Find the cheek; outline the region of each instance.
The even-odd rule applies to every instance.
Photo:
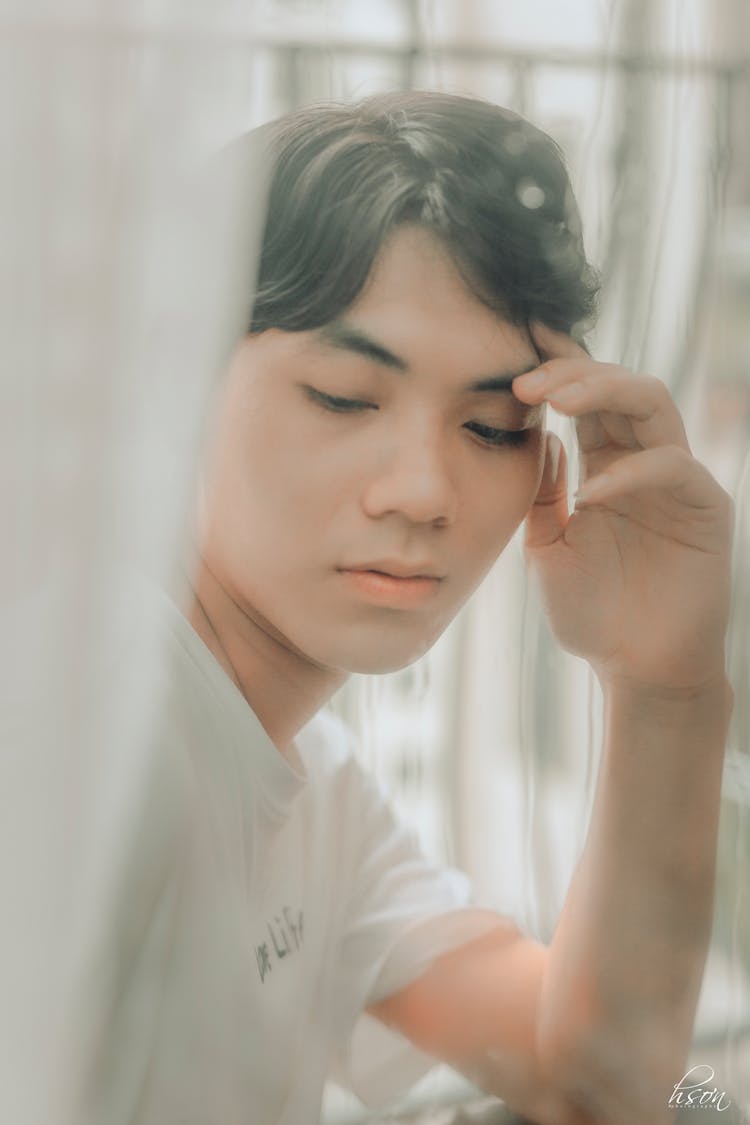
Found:
[[[462,539],[466,545],[473,544],[465,557],[467,579],[473,585],[480,581],[504,550],[522,523],[535,500],[543,470],[542,439],[538,437],[532,440],[522,454],[509,453],[502,466],[498,466],[470,491]]]
[[[536,429],[522,451],[499,454],[499,462],[492,470],[473,482],[467,493],[476,518],[487,530],[488,538],[510,537],[523,520],[535,500],[543,474],[544,456],[543,451],[544,445],[542,432]]]
[[[279,577],[313,564],[328,548],[327,535],[339,520],[341,509],[349,507],[356,464],[342,464],[331,448],[332,443],[319,446],[313,442],[298,440],[299,434],[280,428],[277,421],[265,429],[244,455],[238,472],[240,492],[236,511],[231,517],[235,524],[240,520],[243,525],[235,537],[235,549],[245,558],[253,571],[273,574]]]

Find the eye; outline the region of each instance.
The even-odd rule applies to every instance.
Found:
[[[329,411],[339,413],[351,413],[378,409],[376,404],[363,400],[331,395],[310,386],[305,386],[305,392],[311,400]]]
[[[478,422],[465,423],[465,428],[478,437],[486,444],[494,447],[511,446],[518,447],[523,445],[528,441],[530,430],[506,430],[494,427]]]

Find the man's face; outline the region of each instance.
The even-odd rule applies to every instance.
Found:
[[[238,606],[270,635],[317,665],[340,671],[383,672],[401,667],[422,655],[440,635],[506,545],[536,497],[543,465],[543,408],[528,408],[511,395],[510,377],[539,363],[527,333],[499,318],[469,292],[440,243],[424,229],[404,225],[384,244],[363,293],[341,318],[321,329],[292,333],[273,329],[245,339],[235,353],[218,411],[213,460],[206,477],[201,519],[203,560]]]

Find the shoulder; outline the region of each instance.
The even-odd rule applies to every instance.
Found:
[[[413,836],[402,824],[389,794],[378,778],[370,772],[361,760],[356,732],[343,720],[329,709],[324,709],[302,730],[295,740],[306,771],[313,798],[318,807],[327,806],[343,830],[346,824],[350,834],[359,838],[370,838],[374,830],[390,835],[398,827],[403,835]]]

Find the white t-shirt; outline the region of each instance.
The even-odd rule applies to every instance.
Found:
[[[499,916],[473,905],[469,880],[457,871],[437,868],[425,860],[412,833],[400,825],[382,791],[357,763],[346,728],[330,714],[321,713],[300,733],[289,759],[277,751],[247,702],[178,609],[165,595],[143,582],[143,596],[150,597],[163,626],[167,670],[153,749],[152,799],[132,848],[133,884],[146,864],[153,889],[148,909],[125,921],[130,932],[122,947],[128,963],[97,1076],[96,1125],[303,1125],[318,1121],[323,1085],[330,1072],[369,1103],[391,1097],[424,1073],[432,1061],[363,1012],[364,1007],[414,980],[434,958],[495,926]]]

